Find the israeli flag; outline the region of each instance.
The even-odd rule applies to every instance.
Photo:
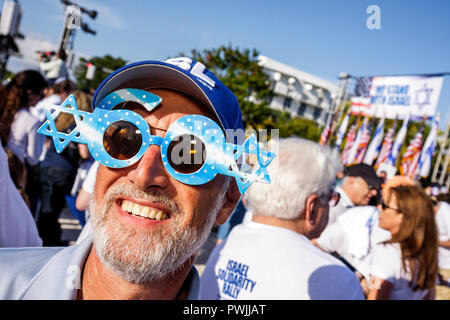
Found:
[[[437,142],[437,138],[439,127],[440,116],[439,113],[434,117],[433,125],[429,133],[421,153],[418,166],[418,172],[420,177],[428,177],[431,167],[432,159],[436,148]]]
[[[370,165],[372,165],[372,164],[374,160],[378,155],[380,151],[383,140],[384,128],[384,124],[385,120],[383,117],[378,124],[367,151],[364,158],[363,163]]]
[[[396,137],[392,148],[388,158],[387,163],[392,166],[395,166],[396,161],[401,147],[406,136],[408,128],[409,118],[409,114],[408,114],[403,123],[403,124]]]
[[[335,145],[335,149],[338,150],[339,150],[342,143],[344,139],[347,128],[349,121],[350,116],[350,112],[348,112],[342,122],[340,126],[339,130],[337,134],[337,140]]]

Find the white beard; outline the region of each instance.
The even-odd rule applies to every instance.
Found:
[[[224,183],[224,187],[213,203],[204,223],[198,227],[190,225],[185,229],[181,230],[183,214],[174,200],[169,198],[166,194],[159,192],[146,193],[127,185],[119,185],[111,187],[105,194],[102,207],[98,206],[93,198],[90,205],[91,219],[93,231],[93,242],[96,250],[102,262],[114,272],[124,279],[135,284],[141,284],[165,277],[179,268],[191,257],[196,254],[208,237],[215,221],[217,215],[223,205],[228,183]],[[163,204],[171,210],[171,227],[166,225],[164,229],[172,231],[146,233],[140,232],[136,229],[114,221],[114,219],[108,219],[107,214],[118,195],[148,200],[154,202]]]

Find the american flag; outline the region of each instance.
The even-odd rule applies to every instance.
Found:
[[[352,125],[348,133],[347,133],[345,146],[343,151],[341,155],[341,162],[344,164],[346,164],[354,141],[356,137],[357,125],[357,123],[356,123]]]
[[[401,175],[408,176],[412,178],[415,176],[415,171],[416,171],[422,147],[423,139],[424,123],[423,123],[416,134],[413,140],[411,141],[402,157],[401,166]]]
[[[369,118],[365,118],[365,127],[360,139],[359,138],[358,144],[357,151],[355,159],[354,164],[358,164],[362,162],[368,146],[370,140],[371,132],[372,122],[369,123]]]
[[[386,162],[391,151],[393,143],[395,131],[397,124],[397,120],[396,118],[391,128],[387,132],[382,145],[381,150],[377,158],[377,160],[375,164],[375,168],[379,168],[377,167],[382,163]]]

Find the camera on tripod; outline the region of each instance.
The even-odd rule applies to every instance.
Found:
[[[42,60],[44,62],[49,62],[56,54],[56,52],[54,51],[38,51],[40,50],[36,51],[37,54],[41,54]]]

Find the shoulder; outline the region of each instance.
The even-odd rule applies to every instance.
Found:
[[[377,208],[373,206],[357,206],[349,208],[342,215],[339,220],[344,219],[349,219],[358,218],[358,220],[366,219],[369,218],[376,213],[377,213]]]
[[[12,299],[17,298],[33,278],[47,263],[54,255],[64,248],[58,247],[43,247],[37,248],[35,247],[31,248],[0,248],[0,269],[2,274],[0,284],[0,299]]]

